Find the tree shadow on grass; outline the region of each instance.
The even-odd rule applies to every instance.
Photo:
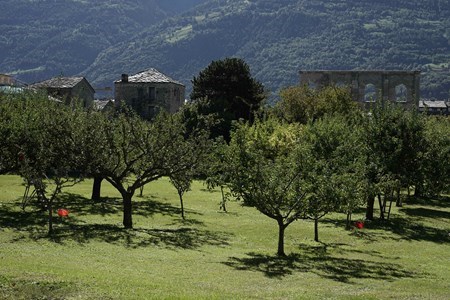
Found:
[[[155,214],[160,214],[164,216],[177,216],[175,215],[181,216],[181,208],[162,202],[158,201],[154,196],[146,196],[143,200],[133,203],[133,211],[137,214],[149,217]],[[192,214],[201,215],[201,213],[195,212],[185,208],[185,212]]]
[[[77,194],[67,193],[63,193],[59,197],[55,206],[65,207],[70,209],[74,213],[78,215],[99,215],[103,216],[122,213],[123,208],[122,198],[102,198],[101,201],[96,202],[92,200]],[[161,202],[153,196],[145,196],[133,201],[133,214],[140,215],[146,217],[150,217],[156,214],[160,214],[164,216],[172,215],[181,215],[181,209],[167,203]],[[187,212],[191,214],[202,215],[200,213],[186,209]]]
[[[67,208],[71,213],[82,216],[85,215],[96,215],[105,216],[117,214],[122,211],[122,201],[120,198],[104,197],[101,198],[100,201],[94,201],[90,199],[77,194],[69,193],[62,193],[58,198],[54,206]]]
[[[411,216],[423,218],[440,218],[448,220],[450,220],[450,212],[439,210],[438,210],[427,208],[420,207],[416,208],[405,207],[400,209],[402,212],[409,216]]]
[[[117,213],[121,214],[122,204],[119,198],[108,198],[100,203],[95,203],[91,200],[75,194],[63,194],[61,198],[56,201],[55,208],[62,207],[68,208],[71,212],[69,219],[62,219],[56,216],[54,218],[54,231],[51,237],[47,236],[48,215],[46,211],[28,209],[24,212],[18,209],[20,199],[12,203],[0,205],[0,229],[7,228],[23,232],[20,237],[15,237],[13,241],[30,238],[35,240],[46,239],[59,243],[63,243],[67,241],[75,241],[79,243],[88,243],[93,240],[122,245],[133,248],[152,246],[186,249],[194,249],[204,245],[226,246],[229,235],[225,233],[218,233],[206,230],[190,228],[191,225],[204,225],[203,222],[193,219],[175,221],[170,227],[178,227],[174,229],[149,229],[141,228],[126,230],[120,225],[98,224],[87,224],[80,217],[87,215],[95,215],[104,216]],[[169,204],[151,200],[137,202],[133,210],[133,214],[149,217],[155,214],[159,214],[172,216],[181,214],[181,210]],[[187,210],[187,214],[195,214],[195,212]]]
[[[15,242],[30,239],[35,241],[46,240],[62,244],[73,241],[77,242],[81,244],[86,244],[92,241],[99,241],[131,248],[152,247],[162,247],[172,249],[197,249],[204,245],[209,245],[223,247],[230,245],[228,242],[230,234],[222,232],[216,232],[187,227],[188,223],[182,223],[181,227],[173,228],[152,229],[146,228],[124,229],[121,225],[99,224],[86,224],[75,217],[71,217],[68,219],[55,218],[53,234],[49,236],[47,234],[47,218],[44,212],[26,212],[10,210],[6,210],[3,206],[0,210],[0,230],[4,228],[14,229],[21,233],[13,238],[10,242]]]
[[[40,210],[30,211],[19,211],[12,206],[16,206],[12,204],[3,204],[0,208],[0,228],[11,228],[17,230],[31,231],[36,229],[36,227],[41,226],[47,222],[47,217],[46,213]]]
[[[369,279],[393,281],[402,278],[413,278],[421,275],[407,270],[399,264],[385,261],[383,262],[365,259],[336,257],[323,246],[308,246],[302,245],[300,252],[291,254],[286,257],[282,257],[253,253],[247,253],[248,257],[243,258],[231,257],[225,264],[237,270],[260,272],[269,278],[279,279],[300,272],[305,273],[307,272],[316,274],[321,277],[349,284],[357,284],[359,279]]]
[[[420,241],[427,241],[441,244],[450,242],[450,227],[444,228],[439,228],[423,224],[421,220],[425,221],[428,219],[432,220],[437,218],[450,220],[450,213],[443,211],[424,208],[401,208],[400,211],[404,213],[407,217],[399,215],[391,215],[391,219],[376,219],[372,221],[365,221],[364,229],[360,230],[353,228],[348,233],[369,242],[376,242],[385,239]],[[345,228],[346,221],[344,219],[336,220],[324,219],[321,223],[330,224],[339,228]]]
[[[62,193],[59,198],[55,200],[53,206],[55,211],[59,208],[65,208],[69,210],[71,218],[89,215],[97,215],[103,217],[110,215],[121,214],[123,209],[122,200],[118,198],[104,198],[99,202],[95,202],[85,197],[76,194],[66,193]],[[21,198],[9,203],[3,203],[0,207],[0,227],[9,227],[17,229],[26,229],[38,225],[46,224],[47,220],[47,211],[38,208],[34,206],[26,208],[25,211],[20,210]],[[151,199],[133,202],[133,215],[139,215],[145,217],[151,217],[157,214],[165,216],[181,216],[181,209],[166,203],[161,202]],[[200,213],[186,209],[186,213],[193,215],[202,215]],[[202,223],[198,220],[197,224]]]
[[[405,202],[406,203],[410,205],[416,205],[431,206],[443,208],[450,208],[450,196],[449,196],[441,195],[443,196],[427,197],[422,197],[418,198],[413,196],[410,196],[406,197]]]
[[[445,229],[437,228],[425,225],[408,219],[398,218],[394,218],[387,220],[376,220],[369,223],[366,227],[368,230],[373,229],[381,229],[386,231],[391,232],[396,235],[383,235],[382,239],[383,238],[388,238],[396,240],[425,241],[427,241],[442,244],[450,242],[450,238],[449,234],[450,232],[449,228]],[[370,234],[376,235],[379,233],[373,232]]]
[[[70,241],[75,241],[81,244],[89,243],[91,241],[99,241],[117,245],[122,245],[129,248],[158,247],[166,248],[175,250],[178,249],[189,249],[193,250],[205,245],[211,245],[221,247],[228,246],[229,234],[221,232],[215,232],[186,227],[161,229],[138,228],[132,229],[124,229],[117,226],[106,224],[67,224],[67,226],[59,226],[50,237],[37,234],[31,236],[34,240],[48,239],[54,242],[63,244]]]

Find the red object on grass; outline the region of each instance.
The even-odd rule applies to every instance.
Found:
[[[58,208],[57,213],[60,217],[68,217],[69,215],[69,211],[65,209],[59,209]]]
[[[360,221],[356,221],[355,224],[355,228],[356,226],[359,230],[360,229],[364,228],[364,222]]]

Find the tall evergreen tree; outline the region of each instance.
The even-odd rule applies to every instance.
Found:
[[[206,104],[201,107],[200,114],[215,114],[219,122],[212,129],[212,136],[223,136],[228,140],[230,135],[231,125],[232,121],[242,119],[250,121],[254,119],[254,113],[260,108],[265,97],[264,89],[261,83],[256,80],[251,76],[249,66],[242,59],[236,58],[227,58],[223,60],[214,61],[203,70],[192,80],[193,90],[190,96],[192,100],[206,99]]]

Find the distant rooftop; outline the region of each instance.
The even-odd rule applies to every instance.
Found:
[[[83,77],[54,77],[54,78],[40,82],[34,84],[30,87],[39,88],[72,88],[75,86],[85,78]]]
[[[427,107],[431,108],[435,108],[446,109],[447,107],[447,105],[445,101],[436,101],[423,100],[419,101],[419,107],[422,108]]]
[[[374,69],[372,70],[300,70],[299,72],[300,74],[307,73],[364,73],[368,74],[372,73],[393,74],[419,74],[422,72],[418,70],[388,70],[378,69]]]
[[[132,83],[173,83],[179,85],[183,85],[183,84],[173,79],[153,68],[148,69],[148,70],[137,73],[138,74],[128,76],[127,74],[123,74],[121,80],[115,81],[115,83],[127,82]],[[127,81],[123,79],[127,78],[125,77],[128,77]]]
[[[101,110],[105,109],[106,106],[111,104],[114,105],[114,100],[110,100],[112,99],[108,100],[94,100],[94,106],[97,110]]]
[[[6,86],[0,86],[0,92],[6,93],[8,94],[12,94],[19,93],[23,92],[24,89],[22,87]]]
[[[21,81],[10,75],[0,73],[0,86],[6,86],[23,87],[28,85],[26,83]]]

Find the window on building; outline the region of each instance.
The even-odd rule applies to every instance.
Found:
[[[142,100],[144,96],[144,92],[143,88],[139,88],[137,89],[138,95],[138,99]]]
[[[407,102],[407,89],[405,85],[403,84],[399,84],[401,85],[397,85],[395,88],[396,101],[399,102]]]
[[[174,97],[176,101],[181,101],[180,96],[180,89],[176,88],[174,90]]]
[[[317,89],[317,83],[311,80],[309,80],[307,85],[308,85],[309,88],[314,90]]]
[[[340,88],[344,88],[350,86],[343,81],[337,81],[335,84],[336,87]]]
[[[156,91],[155,87],[149,87],[149,98],[151,101],[156,100]]]
[[[150,117],[154,117],[155,116],[160,112],[160,108],[157,106],[151,105],[149,106],[148,107],[148,113]]]
[[[364,101],[367,102],[376,102],[377,98],[377,90],[374,84],[368,84],[365,86],[364,95]]]

